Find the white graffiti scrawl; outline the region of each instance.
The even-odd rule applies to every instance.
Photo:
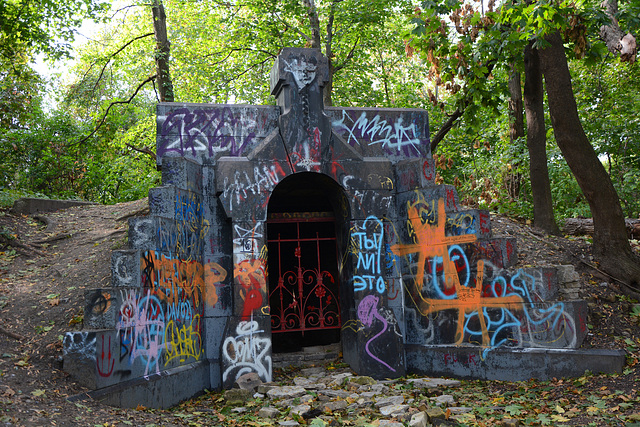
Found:
[[[227,337],[223,344],[223,356],[229,367],[223,372],[223,381],[226,381],[230,374],[234,372],[237,378],[245,373],[256,372],[265,382],[270,382],[272,378],[272,360],[270,355],[271,339],[258,336],[265,331],[260,329],[257,321],[252,320],[250,321],[241,321],[236,328],[236,337]]]
[[[352,244],[356,247],[357,261],[357,269],[359,273],[366,273],[354,276],[354,291],[372,290],[374,289],[379,293],[384,293],[386,289],[386,285],[383,276],[381,275],[382,257],[382,249],[384,237],[384,227],[382,221],[373,216],[369,216],[363,223],[363,231],[356,231],[352,232]]]
[[[338,131],[343,130],[347,132],[347,141],[351,146],[359,144],[359,139],[367,140],[369,145],[380,145],[390,153],[406,151],[408,149],[413,149],[417,155],[421,152],[420,148],[421,142],[418,136],[418,131],[414,123],[405,126],[401,117],[396,120],[394,124],[383,119],[378,115],[372,118],[368,118],[366,112],[362,112],[359,117],[355,120],[343,109],[341,119],[332,122],[332,126]]]

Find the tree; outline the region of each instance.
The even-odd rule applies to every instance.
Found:
[[[640,296],[640,259],[632,252],[629,242],[623,214],[618,196],[608,175],[584,132],[578,114],[562,39],[560,32],[556,31],[544,38],[550,44],[540,51],[541,68],[545,78],[550,114],[557,143],[579,184],[589,204],[594,222],[593,251],[596,258],[600,261],[602,269],[628,286],[630,291]]]
[[[158,85],[158,89],[161,102],[174,102],[173,86],[170,75],[169,63],[170,49],[170,43],[167,36],[166,19],[166,15],[163,4],[161,0],[155,0],[151,6],[152,12],[154,33],[156,44],[155,58],[156,70],[156,78]]]
[[[25,52],[32,54],[43,53],[52,58],[57,59],[68,55],[74,36],[74,30],[81,25],[84,19],[95,17],[106,10],[109,2],[98,0],[80,0],[76,1],[58,0],[0,0],[0,55],[8,59],[13,58],[16,53]]]
[[[549,175],[547,164],[546,139],[546,134],[544,110],[544,92],[542,74],[540,67],[538,50],[533,47],[533,43],[529,43],[524,52],[525,81],[524,90],[524,100],[527,125],[527,133],[526,137],[529,156],[531,186],[534,203],[534,225],[551,234],[559,234],[560,232],[554,218],[553,205]]]
[[[534,48],[546,47],[540,51],[541,68],[545,78],[552,122],[557,143],[590,205],[596,229],[594,236],[594,252],[602,264],[603,269],[628,285],[640,289],[640,264],[630,248],[619,200],[610,179],[583,131],[578,116],[560,30],[575,34],[575,54],[585,53],[586,45],[582,12],[572,4],[539,2],[528,4],[506,2],[498,12],[489,11],[484,17],[471,6],[460,3],[427,1],[423,4],[428,8],[424,17],[416,17],[417,30],[413,34],[420,36],[417,44],[436,70],[436,77],[441,78],[453,92],[462,92],[457,101],[455,114],[466,115],[475,101],[487,106],[495,95],[485,92],[488,85],[477,80],[478,74],[488,71],[493,74],[489,64],[499,67],[512,62],[517,54],[504,45],[510,44],[517,49],[522,49],[532,41]],[[456,45],[450,41],[447,23],[437,16],[447,12],[458,33]]]

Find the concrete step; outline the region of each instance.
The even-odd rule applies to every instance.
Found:
[[[589,371],[595,374],[602,373],[608,374],[622,372],[626,359],[626,352],[622,350],[594,349],[559,349],[525,348],[521,349],[509,348],[482,349],[477,347],[463,346],[405,345],[407,370],[419,375],[451,377],[455,378],[512,381],[523,381],[531,379],[546,380],[565,377],[578,377]]]

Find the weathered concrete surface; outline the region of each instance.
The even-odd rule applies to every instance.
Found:
[[[465,379],[474,379],[516,381],[522,381],[531,379],[546,380],[565,377],[579,377],[587,371],[594,373],[621,373],[625,364],[626,354],[624,350],[586,349],[558,349],[528,348],[520,349],[496,348],[486,352],[474,347],[405,345],[408,371],[419,375],[444,376]]]
[[[139,406],[155,409],[164,409],[172,407],[185,400],[198,395],[210,388],[209,375],[209,364],[204,361],[178,367],[136,378],[68,398],[71,402],[92,399],[108,405],[126,408],[135,408]]]
[[[15,214],[21,214],[30,215],[42,212],[52,212],[76,206],[87,205],[93,205],[97,203],[78,200],[59,200],[35,198],[20,198],[14,202],[11,212]]]

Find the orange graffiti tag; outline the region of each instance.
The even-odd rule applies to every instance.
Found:
[[[204,281],[205,285],[205,302],[210,306],[215,306],[218,301],[217,289],[215,285],[219,284],[225,280],[227,276],[227,271],[217,263],[211,262],[206,264],[204,273],[205,277]]]
[[[423,223],[418,210],[415,206],[410,206],[408,212],[409,222],[415,234],[415,244],[396,244],[391,247],[392,252],[400,257],[410,254],[418,254],[417,272],[415,278],[415,292],[421,299],[416,305],[424,316],[437,312],[450,309],[458,310],[458,318],[456,336],[456,344],[463,343],[464,333],[465,315],[477,313],[482,333],[482,346],[490,346],[490,339],[485,319],[482,313],[483,308],[506,308],[517,309],[521,308],[522,298],[518,295],[490,298],[482,297],[482,288],[484,261],[478,260],[475,287],[464,286],[460,282],[454,261],[449,257],[448,245],[475,242],[477,237],[473,234],[456,236],[445,236],[445,230],[446,216],[444,199],[438,199],[438,219],[435,224]],[[425,266],[430,258],[438,258],[442,260],[445,280],[445,289],[455,289],[457,299],[442,299],[424,298],[421,289],[424,282]]]
[[[261,309],[263,302],[263,294],[266,293],[266,270],[263,261],[258,259],[240,261],[235,267],[234,272],[234,277],[241,287],[240,292],[240,296],[244,301],[244,305],[242,319],[247,321],[254,310]]]

